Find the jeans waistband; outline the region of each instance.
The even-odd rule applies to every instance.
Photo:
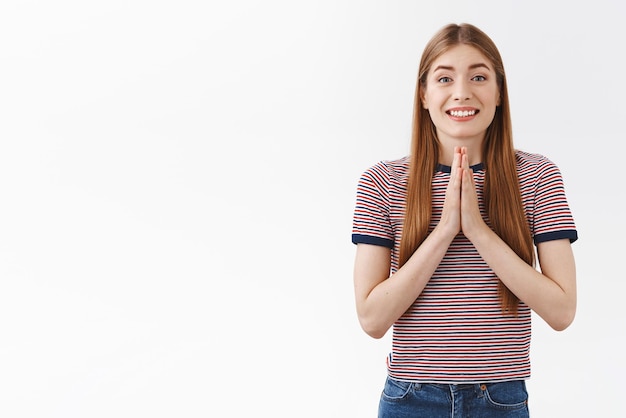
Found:
[[[482,391],[485,387],[485,383],[475,383],[453,384],[431,383],[424,383],[421,385],[428,385],[440,388],[441,389],[456,391],[457,390],[465,390],[472,389],[476,390],[481,389]]]

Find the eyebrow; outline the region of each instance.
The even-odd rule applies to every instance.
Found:
[[[484,68],[488,70],[489,71],[491,71],[487,64],[483,63],[477,63],[469,66],[468,69],[472,70],[473,69],[480,68]],[[454,67],[450,66],[440,65],[433,70],[433,72],[440,70],[446,70],[450,71],[454,70]]]

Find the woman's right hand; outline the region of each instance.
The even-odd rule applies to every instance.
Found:
[[[466,152],[465,148],[457,147],[454,148],[453,161],[451,167],[451,173],[449,183],[446,190],[444,203],[441,218],[436,228],[439,229],[453,237],[457,235],[461,230],[461,191],[463,170],[461,166],[462,156]]]

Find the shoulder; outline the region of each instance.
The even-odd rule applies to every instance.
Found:
[[[403,201],[406,191],[408,181],[409,165],[409,158],[405,157],[400,159],[390,160],[382,160],[365,170],[359,180],[357,190],[358,195],[379,199],[387,203],[391,201]]]
[[[541,154],[525,152],[517,149],[515,153],[519,176],[524,177],[530,176],[536,178],[551,174],[560,174],[558,166],[551,160],[547,157]]]
[[[515,153],[516,159],[518,166],[537,167],[549,165],[555,165],[552,161],[544,155],[535,153],[531,153],[520,150],[516,150]]]
[[[363,176],[370,177],[379,178],[386,181],[395,180],[401,180],[407,178],[409,171],[409,157],[407,156],[402,158],[391,160],[381,160],[367,169],[363,174]]]

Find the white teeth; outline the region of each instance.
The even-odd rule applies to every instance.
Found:
[[[467,110],[461,111],[454,110],[450,111],[450,114],[455,117],[464,117],[473,116],[476,112],[476,110]]]

